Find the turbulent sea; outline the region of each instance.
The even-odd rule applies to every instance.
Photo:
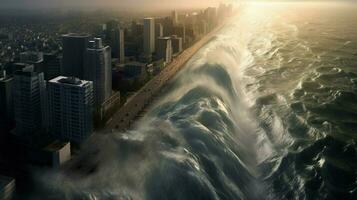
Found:
[[[179,73],[156,103],[132,131],[101,136],[88,143],[79,159],[79,163],[92,166],[90,175],[74,176],[64,172],[47,172],[39,182],[44,182],[34,200],[40,196],[46,199],[144,199],[152,200],[165,199],[187,200],[210,199],[234,200],[239,199],[357,199],[357,6],[353,4],[257,4],[244,6],[237,17],[191,59],[183,71]]]

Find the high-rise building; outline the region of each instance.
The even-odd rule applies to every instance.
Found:
[[[163,37],[163,27],[161,23],[156,23],[155,28],[155,39],[160,38],[158,37]]]
[[[205,9],[204,13],[209,27],[209,30],[212,30],[213,28],[217,23],[217,8],[213,7],[208,7],[210,8]]]
[[[87,81],[72,77],[59,76],[49,81],[48,86],[49,99],[50,123],[51,130],[56,137],[62,139],[80,143],[91,135],[93,130],[92,118],[93,94],[93,84],[91,81]]]
[[[21,63],[25,63],[30,64],[34,66],[34,70],[37,72],[44,72],[44,67],[43,63],[44,61],[44,57],[43,52],[31,51],[28,51],[20,53],[20,61]]]
[[[172,49],[171,38],[169,37],[162,37],[158,38],[158,49],[157,53],[158,59],[162,59],[167,63],[171,62],[172,56]]]
[[[84,71],[84,80],[88,80],[93,82],[94,96],[94,107],[99,110],[101,106],[111,95],[112,89],[112,82],[111,59],[111,50],[109,46],[103,46],[101,38],[93,38],[95,39],[89,42],[89,46],[85,53],[85,65],[86,67]]]
[[[62,74],[66,76],[72,76],[76,77],[83,78],[84,63],[83,62],[84,53],[87,48],[89,37],[89,35],[85,34],[79,34],[71,33],[62,36],[63,45]]]
[[[183,48],[182,45],[182,38],[178,37],[175,35],[174,35],[171,37],[172,49],[173,54],[176,54],[181,52]]]
[[[171,14],[172,21],[174,25],[177,25],[178,23],[178,14],[176,10],[173,10]]]
[[[154,18],[145,18],[144,21],[144,54],[146,58],[151,59],[152,52],[153,54],[155,50],[155,25]]]
[[[0,71],[0,118],[0,132],[5,131],[10,129],[12,124],[13,124],[13,94],[12,96],[13,88],[13,78],[6,75],[6,73],[3,69],[3,71]]]
[[[199,32],[201,35],[204,35],[208,33],[208,24],[205,20],[201,20],[198,24]]]
[[[15,120],[16,127],[15,132],[18,135],[29,137],[34,133],[40,130],[46,126],[46,93],[45,95],[46,84],[44,80],[44,76],[42,72],[40,73],[34,71],[33,65],[31,65],[26,67],[20,71],[15,72],[14,77],[14,90],[13,96],[14,100]]]
[[[119,58],[119,61],[120,63],[124,63],[125,59],[125,52],[124,47],[125,49],[124,42],[124,30],[118,27],[113,29],[110,32],[110,44],[112,51],[112,57],[115,58]]]
[[[169,36],[173,34],[174,32],[174,25],[172,19],[170,17],[166,17],[162,19],[160,19],[160,23],[162,23],[164,31],[164,35],[163,33],[164,36]]]
[[[186,47],[186,27],[183,25],[177,25],[179,26],[175,26],[174,29],[174,35],[178,35],[177,36],[182,38],[183,46]]]
[[[50,80],[56,77],[61,75],[62,71],[61,67],[61,63],[62,57],[56,52],[52,52],[48,53],[44,53],[43,57],[44,59],[44,72],[45,80]]]
[[[155,41],[156,45],[158,41],[158,38],[163,37],[163,27],[161,23],[156,23],[155,26]],[[156,47],[155,45],[156,49],[155,51],[157,51],[157,44]]]
[[[109,21],[105,24],[106,26],[105,25],[106,29],[106,36],[108,40],[110,38],[111,30],[115,29],[119,27],[119,21],[117,19],[113,19]]]
[[[26,67],[31,65],[30,64],[24,63],[9,63],[6,67],[5,65],[5,70],[7,75],[12,76],[13,76],[16,71],[20,71]]]
[[[140,24],[135,21],[133,21],[131,25],[131,33],[134,35],[142,35],[143,33],[143,28],[144,30],[143,25],[144,24]]]

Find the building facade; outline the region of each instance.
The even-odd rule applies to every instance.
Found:
[[[178,14],[176,10],[173,10],[171,14],[172,21],[174,25],[177,25],[178,23]]]
[[[155,49],[155,22],[154,18],[145,18],[144,21],[144,41],[143,39],[144,47],[144,53],[145,57],[151,57],[152,53],[154,53]]]
[[[12,96],[13,88],[13,78],[8,76],[7,76],[5,71],[0,71],[0,122],[0,132],[2,131],[6,131],[10,129],[12,124],[13,124],[13,94]]]
[[[62,36],[63,48],[62,69],[62,74],[66,76],[72,76],[80,78],[83,78],[84,62],[84,52],[86,51],[89,39],[89,35],[85,34],[77,34],[71,33]]]
[[[112,81],[111,58],[111,48],[108,46],[103,47],[101,38],[95,38],[94,40],[90,41],[89,46],[85,53],[85,65],[86,67],[84,71],[84,80],[88,80],[93,82],[94,96],[94,107],[98,110],[105,101],[110,98],[112,91]]]
[[[178,36],[174,35],[171,37],[172,47],[172,53],[175,54],[180,53],[183,49],[183,45],[182,38],[180,37],[176,37]]]
[[[50,80],[62,74],[61,62],[62,58],[57,52],[52,52],[50,53],[46,53],[42,56],[44,56],[44,72],[45,80]]]
[[[117,58],[118,58],[120,63],[124,63],[125,61],[125,49],[124,34],[124,30],[119,28],[118,28],[111,30],[111,34],[110,45],[112,49],[112,57]]]
[[[93,84],[91,81],[87,81],[72,77],[59,76],[49,81],[48,85],[50,120],[50,128],[54,135],[61,139],[68,140],[80,143],[91,135],[93,130],[93,121],[92,116],[93,108]]]
[[[163,37],[163,25],[160,23],[156,23],[155,26],[155,44],[159,43],[158,42],[158,38]],[[155,52],[157,52],[157,45],[155,45]]]
[[[47,112],[46,105],[46,85],[43,73],[39,73],[34,71],[34,67],[31,65],[26,67],[20,71],[15,72],[14,77],[14,88],[13,92],[14,104],[15,122],[16,126],[15,133],[20,136],[30,136],[34,133],[40,130],[46,126],[46,116]]]
[[[162,37],[158,38],[158,45],[157,43],[158,48],[157,53],[158,59],[162,59],[167,63],[171,62],[172,58],[172,49],[171,38],[169,37]]]

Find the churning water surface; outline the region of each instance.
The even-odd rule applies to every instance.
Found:
[[[89,175],[75,177],[62,172],[52,172],[44,176],[41,188],[35,198],[41,196],[47,199],[180,199],[313,199],[357,199],[357,60],[357,6],[353,4],[304,4],[262,4],[246,5],[235,20],[226,26],[217,37],[198,52],[172,82],[164,94],[133,130],[126,133],[116,133],[106,136],[100,136],[88,144],[79,160],[94,167]]]

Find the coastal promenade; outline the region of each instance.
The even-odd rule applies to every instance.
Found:
[[[183,68],[193,55],[214,37],[225,24],[226,23],[222,23],[216,27],[216,28],[206,35],[193,45],[185,50],[179,55],[170,63],[156,76],[147,83],[137,92],[130,98],[127,101],[113,116],[111,119],[109,119],[105,126],[105,130],[111,130],[124,131],[128,129],[132,125],[137,117],[148,105],[152,101],[154,96],[157,95],[169,80],[174,77],[177,72]]]

